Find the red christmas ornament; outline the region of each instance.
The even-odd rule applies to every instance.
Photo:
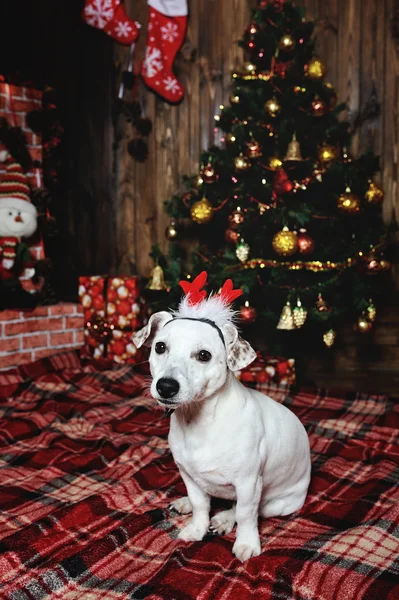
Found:
[[[209,163],[209,164],[205,166],[203,170],[201,172],[201,176],[205,184],[211,184],[217,181],[218,177],[213,166]]]
[[[225,232],[225,241],[230,244],[234,244],[237,243],[238,239],[239,239],[240,235],[238,232],[231,228],[228,228]]]
[[[300,231],[297,237],[299,253],[303,255],[308,255],[313,252],[315,248],[315,244],[313,238],[309,235],[308,235],[304,229],[300,229]]]
[[[276,172],[273,182],[273,190],[278,196],[287,193],[291,192],[293,189],[293,184],[288,177],[287,173],[284,169],[280,169],[280,170]]]
[[[246,301],[242,307],[241,305],[239,312],[241,321],[246,324],[250,324],[255,322],[257,315],[255,308],[251,306],[250,305],[248,301]]]

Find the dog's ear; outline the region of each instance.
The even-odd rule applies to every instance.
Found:
[[[169,321],[173,318],[171,314],[165,311],[161,311],[153,314],[150,318],[148,323],[145,327],[138,331],[133,334],[133,341],[137,348],[139,348],[144,345],[150,347],[155,336],[158,331]]]
[[[227,366],[233,371],[242,370],[252,363],[256,357],[256,353],[249,343],[239,336],[237,328],[231,324],[225,324],[222,329],[226,344],[227,356]]]

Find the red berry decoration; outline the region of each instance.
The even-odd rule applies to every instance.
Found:
[[[305,229],[301,229],[297,237],[299,253],[303,255],[308,255],[313,252],[315,248],[315,244],[313,238],[307,234]]]

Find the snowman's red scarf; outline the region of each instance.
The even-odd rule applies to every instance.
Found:
[[[16,256],[16,248],[20,240],[18,237],[7,236],[3,237],[0,237],[0,258],[5,259],[15,260]]]

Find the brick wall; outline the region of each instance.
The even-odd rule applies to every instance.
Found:
[[[82,306],[74,304],[63,303],[52,306],[46,307],[38,307],[32,312],[23,312],[15,310],[8,310],[0,312],[0,371],[33,361],[62,351],[66,349],[81,347],[84,342],[84,327]]]
[[[30,111],[41,109],[43,91],[29,88],[16,86],[5,83],[0,83],[0,116],[6,117],[11,126],[17,126],[21,127],[24,133],[32,160],[42,162],[42,139],[27,127],[26,116]],[[31,189],[42,187],[43,183],[42,169],[37,167],[32,169],[27,175]],[[38,260],[44,258],[44,253],[42,243],[36,243],[30,247],[33,256]],[[27,289],[31,288],[31,281],[22,275],[23,286]],[[4,167],[0,162],[0,175]]]

